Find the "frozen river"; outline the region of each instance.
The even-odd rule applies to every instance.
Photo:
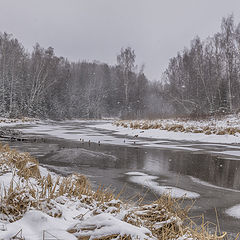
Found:
[[[65,122],[50,122],[31,125],[16,126],[28,136],[37,135],[43,139],[39,142],[34,143],[24,142],[12,142],[10,145],[23,151],[28,151],[37,158],[41,164],[58,173],[65,175],[75,172],[79,172],[88,176],[95,187],[100,185],[109,186],[118,193],[124,188],[122,195],[125,199],[137,200],[140,195],[145,195],[145,202],[158,198],[162,193],[171,191],[172,196],[178,198],[185,194],[186,204],[195,201],[190,215],[197,216],[205,213],[205,220],[216,223],[216,208],[220,222],[221,230],[236,233],[240,231],[240,195],[240,146],[234,145],[180,141],[171,141],[156,139],[137,138],[117,134],[113,131],[103,130],[95,127],[101,122],[69,121]]]

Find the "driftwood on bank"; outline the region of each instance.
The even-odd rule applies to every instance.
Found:
[[[15,141],[32,142],[37,142],[38,140],[38,138],[30,137],[27,138],[21,135],[23,134],[20,132],[21,131],[4,128],[1,128],[0,131],[0,140],[11,141]]]
[[[0,139],[2,139],[10,141],[27,141],[34,142],[38,139],[34,138],[27,138],[12,136],[6,136],[0,135]]]

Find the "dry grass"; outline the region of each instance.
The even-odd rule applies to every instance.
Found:
[[[216,225],[204,222],[204,218],[201,225],[195,224],[193,220],[188,217],[189,208],[184,208],[180,207],[182,200],[177,200],[170,197],[170,195],[164,195],[156,201],[150,204],[144,205],[140,205],[133,208],[125,214],[122,220],[132,225],[139,227],[144,227],[150,230],[151,232],[150,238],[160,239],[164,240],[175,239],[218,240],[222,239],[227,240],[228,238],[226,233],[218,233],[217,228],[215,232],[211,233],[209,230],[210,224],[212,228]],[[67,231],[74,234],[78,237],[79,240],[87,239],[86,240],[90,239],[92,235],[96,229],[100,230],[105,228],[106,226],[99,225],[93,224],[87,226],[85,225],[81,226],[77,225]],[[125,239],[132,240],[139,239],[133,237],[129,235],[122,235],[117,231],[94,239],[96,240]],[[236,236],[236,240],[238,239]]]
[[[32,157],[29,153],[20,153],[13,149],[10,149],[8,145],[1,145],[0,143],[0,155],[1,153],[0,169],[2,169],[6,168],[6,172],[8,168],[9,169],[15,169],[17,175],[26,179],[33,178],[40,178],[40,174],[37,160]]]
[[[12,222],[21,218],[25,212],[31,209],[38,209],[53,217],[62,217],[62,212],[57,203],[63,204],[70,199],[76,199],[73,201],[77,201],[90,210],[92,217],[102,213],[108,213],[114,216],[120,213],[122,221],[138,227],[144,227],[150,230],[151,236],[157,239],[181,239],[189,239],[188,238],[203,240],[210,240],[227,239],[227,235],[224,234],[210,233],[209,228],[209,224],[203,221],[201,225],[195,224],[193,220],[188,217],[189,207],[183,208],[181,199],[177,200],[170,197],[170,195],[163,195],[156,201],[150,204],[144,205],[140,204],[134,207],[118,199],[110,190],[99,187],[96,191],[93,191],[90,183],[86,177],[78,174],[74,174],[68,177],[53,177],[49,174],[46,176],[41,176],[37,161],[27,153],[20,153],[5,146],[0,145],[0,160],[0,173],[13,172],[13,178],[8,188],[4,187],[1,189],[0,210],[0,219]],[[91,234],[95,229],[103,227],[92,224],[87,228],[75,226],[67,231],[77,236],[79,232],[87,232],[86,236],[79,236],[78,239],[86,240],[91,238]],[[116,232],[95,238],[93,239],[97,240],[120,239],[131,240],[136,239],[130,235],[122,234]],[[84,219],[84,215],[76,216],[80,223]]]
[[[169,122],[165,120],[152,120],[154,121],[146,120],[139,120],[133,121],[123,120],[114,122],[113,124],[117,126],[121,126],[125,128],[138,129],[145,130],[152,129],[156,129],[176,132],[195,133],[203,133],[207,135],[215,134],[218,135],[235,135],[240,132],[240,127],[239,129],[238,125],[234,126],[227,126],[225,127],[221,126],[217,126],[212,122],[210,121],[200,125],[198,121],[191,121],[191,124],[188,125],[186,120],[182,119],[183,120],[169,121]],[[231,123],[225,122],[227,123],[227,125]]]
[[[43,210],[51,216],[60,217],[61,213],[56,208],[55,200],[63,195],[68,198],[72,198],[74,197],[78,199],[83,203],[90,205],[95,201],[101,203],[111,201],[115,196],[110,192],[100,188],[94,192],[91,187],[90,183],[86,177],[78,174],[74,174],[68,177],[57,177],[53,178],[49,173],[47,176],[41,176],[37,160],[32,157],[27,153],[20,153],[15,150],[10,149],[8,145],[0,146],[0,174],[12,173],[12,179],[8,188],[3,186],[2,185],[0,200],[0,219],[4,220],[15,221],[21,218],[24,213],[30,208]]]
[[[6,118],[0,119],[0,123],[15,123],[20,122],[24,123],[29,122],[35,122],[39,120],[37,119],[27,117],[23,117],[21,118],[17,119],[19,118],[14,119],[16,118]]]

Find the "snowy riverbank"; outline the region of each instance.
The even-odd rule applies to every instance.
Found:
[[[85,177],[80,175],[74,175],[67,177],[61,177],[39,166],[36,160],[26,153],[20,153],[5,146],[0,146],[0,183],[1,187],[0,220],[0,239],[9,239],[17,235],[20,239],[33,240],[42,239],[42,236],[48,237],[53,236],[57,239],[125,239],[157,239],[179,239],[189,239],[193,233],[189,226],[183,224],[186,214],[185,210],[181,210],[175,200],[166,196],[151,204],[142,206],[127,204],[118,199],[111,193],[107,191],[99,189],[95,192],[91,190],[91,185]],[[128,173],[134,177],[134,173]],[[204,232],[207,237],[208,232]],[[165,234],[165,238],[161,237]]]
[[[11,149],[7,146],[0,146],[0,184],[1,188],[0,219],[0,239],[12,239],[15,235],[19,239],[31,240],[46,239],[50,238],[67,240],[80,239],[127,239],[131,240],[136,239],[177,239],[181,240],[194,239],[210,239],[210,236],[207,230],[200,228],[199,230],[191,228],[191,223],[187,223],[187,209],[181,209],[179,205],[181,201],[176,200],[168,195],[163,195],[159,200],[147,205],[141,205],[130,203],[125,203],[117,198],[110,192],[100,188],[96,191],[92,191],[90,183],[84,176],[75,174],[67,177],[61,177],[40,166],[36,160],[26,153],[20,153]],[[133,182],[145,181],[146,187],[150,187],[162,193],[169,190],[157,186],[154,182],[155,177],[137,172],[129,172],[128,174]],[[181,197],[182,193],[176,188],[173,195],[176,197]],[[187,197],[194,198],[199,196],[193,193],[187,192]],[[219,238],[211,236],[212,240]]]
[[[105,123],[96,125],[95,127],[98,128],[115,131],[115,133],[120,135],[127,136],[149,138],[166,140],[187,141],[194,141],[211,143],[240,144],[240,119],[239,115],[230,115],[232,116],[227,116],[220,119],[211,119],[195,121],[191,120],[177,119],[150,120],[129,120],[115,121],[111,123]]]
[[[182,229],[181,235],[178,231],[171,239],[187,239],[193,234],[191,229],[186,225],[182,225],[182,221],[184,217],[183,213],[180,209],[176,209],[178,198],[183,195],[187,198],[199,198],[199,194],[195,192],[190,192],[176,187],[162,186],[158,182],[157,176],[140,172],[125,172],[130,182],[144,186],[150,190],[160,194],[166,193],[171,189],[171,196],[174,198],[162,198],[157,202],[144,206],[135,206],[131,204],[126,204],[113,196],[111,193],[100,191],[96,193],[91,190],[89,183],[84,176],[75,175],[64,178],[56,175],[39,166],[37,162],[28,155],[20,154],[7,148],[1,148],[2,155],[0,155],[1,169],[0,176],[2,204],[1,209],[1,219],[0,228],[4,229],[0,233],[0,239],[8,239],[17,233],[22,234],[27,239],[40,239],[44,233],[46,238],[52,234],[60,239],[78,239],[92,237],[99,239],[104,236],[113,236],[109,239],[126,236],[132,236],[128,239],[158,239],[159,236],[152,232],[152,226],[156,227],[160,231],[170,231],[164,227],[171,225],[171,226],[180,225]],[[63,129],[59,128],[58,124],[54,123],[50,124],[46,122],[33,122],[25,129],[32,132],[35,130],[40,133],[49,133],[57,136],[74,138],[79,141],[79,134],[70,134],[72,126],[68,126],[65,121]],[[224,211],[231,216],[238,217],[239,209],[238,205]],[[156,209],[160,219],[155,219],[150,223],[146,221],[147,216],[155,216]],[[91,128],[93,132],[95,127],[104,126],[100,120],[97,125]],[[74,121],[76,128],[81,121]],[[35,230],[34,223],[39,225],[39,229]],[[11,212],[11,214],[4,214],[5,209]],[[23,200],[27,207],[19,204]],[[80,191],[75,187],[76,183],[80,187]],[[26,158],[28,160],[23,164],[22,160]],[[125,128],[118,126],[120,130]],[[65,130],[65,123],[68,127]],[[23,198],[18,196],[23,194]],[[15,207],[19,210],[15,212]],[[14,201],[11,200],[14,195]],[[160,215],[164,213],[168,215]]]

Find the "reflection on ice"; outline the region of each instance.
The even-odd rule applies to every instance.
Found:
[[[205,181],[203,181],[197,178],[193,177],[190,176],[190,179],[194,182],[205,186],[214,188],[219,189],[230,191],[234,192],[238,192],[239,194],[240,190],[232,189],[218,186],[211,184]]]
[[[235,156],[239,157],[240,155],[240,151],[234,150],[236,151],[222,151],[217,153],[225,155]],[[240,159],[234,159],[236,160],[240,160]]]

